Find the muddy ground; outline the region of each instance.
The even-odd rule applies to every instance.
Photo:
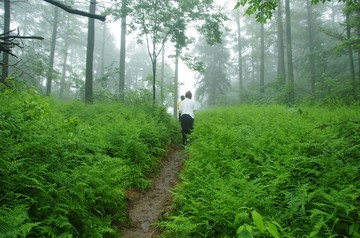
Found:
[[[183,150],[177,148],[172,151],[164,162],[160,172],[153,180],[151,188],[143,192],[137,191],[128,191],[127,196],[130,201],[129,213],[132,223],[130,227],[120,229],[123,237],[128,238],[154,238],[159,236],[161,232],[156,226],[155,223],[168,214],[171,207],[171,199],[172,199],[170,191],[180,181],[179,177],[179,173],[183,165],[186,155]]]

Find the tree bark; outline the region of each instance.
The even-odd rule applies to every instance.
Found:
[[[175,67],[174,87],[174,98],[173,105],[174,111],[173,109],[174,114],[174,118],[177,118],[178,116],[177,106],[178,98],[178,84],[179,60],[179,53],[180,55],[179,49],[176,49]]]
[[[10,28],[10,0],[4,0],[4,27],[5,37],[9,36]],[[8,77],[8,72],[9,58],[9,54],[3,51],[2,73],[1,82],[4,83],[6,78]]]
[[[160,104],[162,105],[164,102],[164,78],[165,62],[165,46],[162,52],[162,58],[161,67],[160,84]]]
[[[287,53],[288,77],[288,103],[291,104],[293,103],[295,98],[294,83],[293,63],[292,48],[291,28],[290,8],[290,5],[289,0],[285,0],[286,23],[286,35],[287,49]]]
[[[56,44],[57,31],[58,25],[59,11],[57,7],[54,7],[54,12],[53,27],[52,32],[51,47],[50,52],[49,67],[47,73],[46,93],[47,96],[50,96],[51,92],[52,83],[53,77],[53,72],[54,60]]]
[[[239,82],[240,92],[239,96],[241,97],[241,91],[243,88],[243,76],[242,59],[242,49],[241,34],[241,30],[240,17],[239,10],[237,10],[236,13],[237,32],[237,39],[238,57],[238,68],[239,66],[238,73],[238,78]]]
[[[89,104],[93,104],[93,54],[94,50],[95,34],[95,22],[93,18],[89,18],[88,21],[88,31],[87,46],[86,65],[86,69],[85,90],[85,102]],[[96,0],[91,0],[90,5],[89,12],[91,13],[95,13],[96,9]]]
[[[282,4],[282,0],[278,0],[277,17],[277,36],[278,60],[277,75],[280,85],[280,87],[284,87],[286,80],[285,60],[284,46],[283,27],[283,21]]]
[[[348,46],[348,55],[349,59],[350,75],[352,88],[352,92],[353,96],[356,96],[356,84],[355,73],[354,62],[352,46],[350,43]],[[351,38],[350,16],[348,11],[345,11],[346,23],[346,32],[347,40],[350,40]],[[349,6],[348,0],[346,2],[346,6]]]
[[[124,100],[125,95],[124,90],[125,92],[125,66],[126,46],[126,28],[127,8],[127,0],[123,0],[122,2],[121,11],[121,33],[120,58],[120,62],[119,71],[120,69],[119,76],[119,96],[120,100]]]
[[[265,86],[264,82],[265,60],[265,47],[264,42],[265,44],[264,35],[264,23],[260,23],[261,37],[261,54],[260,71],[260,92],[262,93],[266,92],[265,91],[264,85]]]
[[[314,39],[313,34],[314,36],[313,17],[313,8],[310,2],[310,0],[307,0],[307,15],[308,21],[309,47],[309,58],[310,78],[310,82],[311,92],[314,93],[315,91],[315,83],[316,79],[315,70],[315,60],[314,55],[315,57],[314,46]]]
[[[103,30],[102,33],[102,39],[101,44],[102,42],[101,49],[101,60],[99,74],[100,77],[104,77],[105,71],[105,48],[106,38],[107,40],[106,35],[106,26],[107,25],[103,24],[102,29]]]

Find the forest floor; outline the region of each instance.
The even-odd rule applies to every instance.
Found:
[[[120,229],[121,233],[124,238],[152,238],[159,237],[161,230],[156,227],[156,222],[168,215],[171,209],[171,203],[172,197],[170,191],[180,182],[179,173],[187,156],[182,149],[178,148],[172,150],[168,157],[164,160],[163,165],[156,177],[152,179],[152,184],[150,188],[144,191],[134,191],[136,190],[127,191],[127,197],[129,200],[129,214],[132,221],[131,225],[128,227],[123,227]]]

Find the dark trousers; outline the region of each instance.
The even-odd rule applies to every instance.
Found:
[[[187,141],[187,135],[191,134],[191,133],[193,129],[194,120],[190,115],[186,114],[185,114],[181,116],[181,120],[182,134],[183,144],[185,145]]]

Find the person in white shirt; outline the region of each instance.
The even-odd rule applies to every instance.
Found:
[[[189,91],[185,93],[185,98],[180,104],[181,120],[182,134],[183,144],[186,145],[187,139],[187,135],[191,134],[192,130],[193,130],[194,120],[194,113],[195,107],[194,103],[191,99],[193,94]]]
[[[179,116],[178,114],[179,120],[180,123],[181,121],[181,115],[180,106],[181,102],[185,99],[185,96],[183,95],[181,95],[180,99],[177,104],[177,108],[178,112]]]

